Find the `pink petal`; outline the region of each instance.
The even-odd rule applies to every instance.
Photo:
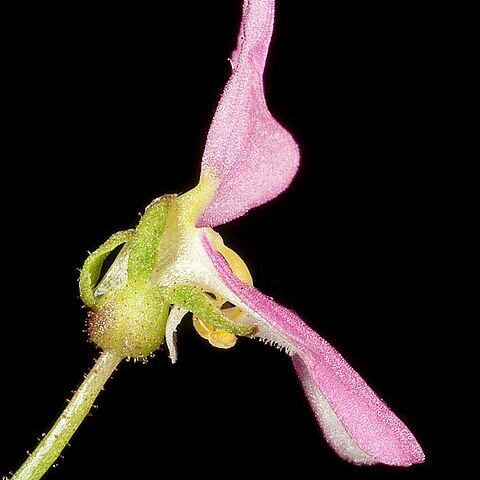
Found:
[[[287,188],[296,172],[299,162],[299,152],[296,144],[288,132],[278,124],[269,111],[264,97],[263,74],[273,27],[274,13],[274,0],[244,1],[243,14],[237,49],[232,54],[233,71],[221,97],[209,131],[203,156],[201,175],[213,175],[218,183],[218,187],[212,203],[204,210],[198,221],[198,226],[213,226],[227,222],[246,213],[250,209],[271,200]]]
[[[205,248],[219,274],[227,286],[262,322],[266,322],[274,331],[276,335],[286,338],[295,352],[292,357],[297,372],[313,410],[327,440],[340,456],[352,462],[361,464],[378,463],[401,466],[405,466],[425,461],[423,451],[411,432],[332,346],[311,329],[293,312],[281,306],[255,288],[243,283],[235,277],[223,257],[213,249],[205,235],[203,242]]]

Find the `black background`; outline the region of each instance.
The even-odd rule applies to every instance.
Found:
[[[99,398],[92,416],[81,426],[57,467],[44,477],[50,479],[163,478],[168,474],[278,476],[291,472],[296,478],[409,479],[431,478],[434,464],[431,400],[432,261],[436,254],[430,231],[433,202],[427,190],[432,181],[429,120],[432,85],[429,63],[436,50],[435,37],[428,33],[428,15],[411,7],[326,6],[283,0],[277,3],[276,24],[265,79],[267,101],[276,118],[293,134],[301,149],[302,165],[290,188],[276,199],[217,229],[250,267],[257,287],[297,313],[340,351],[415,434],[428,455],[426,464],[409,468],[355,467],[340,460],[324,442],[286,354],[244,338],[230,351],[216,351],[198,337],[187,320],[179,327],[179,362],[172,367],[164,350],[146,365],[124,363]],[[112,233],[135,225],[139,214],[152,199],[162,194],[187,191],[197,183],[204,142],[217,101],[229,74],[228,57],[235,43],[241,8],[241,1],[182,3],[165,1],[161,7],[116,6],[108,10],[81,4],[65,8],[29,7],[6,16],[11,29],[4,60],[6,126],[2,199],[3,305],[1,345],[3,382],[1,428],[4,441],[0,458],[0,475],[16,468],[41,434],[47,430],[98,354],[83,332],[86,314],[77,295],[78,271],[87,255]]]

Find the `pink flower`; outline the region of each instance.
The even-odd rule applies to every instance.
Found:
[[[263,74],[274,21],[274,0],[245,0],[237,48],[231,55],[232,74],[224,89],[210,128],[202,160],[201,178],[197,188],[178,198],[177,217],[166,231],[175,231],[175,241],[164,241],[171,251],[156,270],[156,281],[160,285],[192,285],[214,298],[235,306],[238,325],[253,327],[250,335],[285,349],[291,357],[297,373],[314,413],[327,441],[342,458],[358,464],[382,463],[391,465],[406,466],[424,461],[423,451],[410,431],[332,346],[311,329],[293,312],[281,306],[252,286],[248,271],[237,255],[226,247],[212,228],[243,215],[249,210],[272,199],[288,187],[299,166],[299,149],[291,136],[270,114],[264,97]],[[197,314],[197,330],[214,345],[226,348],[234,343],[233,335],[204,321]],[[166,326],[166,339],[173,362],[177,356],[173,333],[188,308],[185,303],[172,306]]]

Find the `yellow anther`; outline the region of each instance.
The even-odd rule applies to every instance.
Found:
[[[234,346],[237,340],[236,336],[226,331],[222,330],[214,330],[210,335],[208,339],[209,343],[213,346],[219,348],[226,349],[230,348]]]
[[[201,319],[197,316],[193,314],[193,325],[198,334],[203,338],[209,340],[211,333],[215,330],[213,326],[209,323]]]
[[[246,264],[238,254],[224,244],[223,240],[219,234],[213,230],[209,229],[208,234],[209,238],[215,250],[221,254],[225,258],[233,273],[242,281],[250,285],[253,285],[253,280]]]
[[[226,308],[222,308],[222,314],[224,315],[230,320],[234,321],[238,319],[238,317],[242,315],[243,311],[238,307],[234,305],[230,307]]]
[[[193,325],[198,334],[203,338],[209,341],[210,344],[218,348],[227,349],[233,347],[235,344],[237,339],[235,335],[223,330],[216,329],[208,322],[199,318],[198,316],[194,315],[193,318]]]
[[[223,240],[219,234],[210,228],[208,234],[213,247],[218,252],[224,257],[234,274],[242,281],[253,286],[253,281],[250,273],[246,265],[238,254],[224,245]],[[236,344],[237,338],[234,334],[220,329],[216,329],[209,323],[193,314],[193,325],[198,334],[203,338],[209,341],[210,344],[218,348],[227,349],[232,347]],[[244,313],[239,307],[232,304],[225,305],[225,299],[216,293],[206,291],[211,303],[217,308],[221,310],[222,315],[228,318],[228,320],[235,321]]]

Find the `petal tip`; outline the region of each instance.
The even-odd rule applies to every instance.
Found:
[[[208,133],[202,160],[201,175],[205,175],[208,170],[212,171],[218,181],[218,187],[211,204],[206,207],[199,220],[199,225],[212,227],[227,222],[243,215],[249,210],[273,199],[288,187],[297,170],[300,158],[299,148],[292,136],[275,119],[269,110],[266,102],[263,81],[264,68],[272,33],[274,16],[274,0],[261,0],[254,2],[245,1],[237,48],[232,55],[233,72],[223,91]]]

